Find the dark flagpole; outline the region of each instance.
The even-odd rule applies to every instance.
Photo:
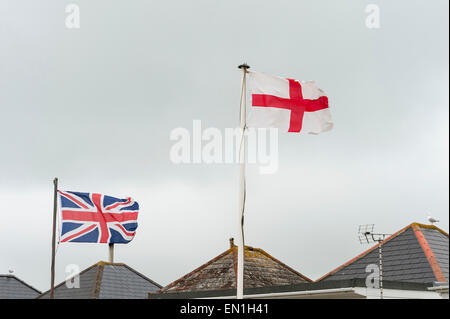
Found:
[[[55,256],[56,234],[56,227],[57,205],[57,199],[58,183],[58,179],[57,177],[53,180],[54,188],[54,196],[53,219],[52,240],[52,252],[51,273],[51,282],[50,295],[50,299],[54,299],[54,291],[55,269]]]

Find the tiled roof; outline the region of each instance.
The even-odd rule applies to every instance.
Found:
[[[281,297],[282,298],[297,298],[303,294],[302,298],[314,299],[318,298],[323,299],[328,298],[348,298],[348,295],[345,297],[339,293],[347,293],[344,291],[356,288],[367,288],[366,279],[349,279],[347,280],[326,280],[319,282],[312,282],[289,285],[260,287],[254,288],[244,288],[244,294],[245,298],[280,298],[276,294],[289,294]],[[209,298],[236,298],[236,289],[224,289],[222,290],[188,291],[154,294],[149,294],[149,299],[186,299]],[[408,291],[409,297],[414,296],[414,292],[429,292],[431,287],[429,283],[400,282],[384,281],[383,286],[385,289],[400,290]],[[331,297],[334,293],[339,294]],[[324,295],[328,295],[326,298]]]
[[[0,299],[32,299],[37,297],[41,292],[13,275],[0,275]]]
[[[238,247],[230,239],[230,248],[223,253],[191,272],[160,290],[160,293],[168,292],[191,291],[200,291],[222,289],[230,289],[235,288],[236,284],[237,260],[237,251]],[[299,283],[311,282],[311,280],[271,256],[262,249],[245,246],[244,257],[245,264],[244,269],[244,288],[271,286],[287,285]]]
[[[162,287],[150,279],[131,268],[125,264],[119,263],[112,263],[100,262],[80,272],[79,276],[80,288],[68,288],[64,281],[55,287],[55,299],[143,299],[147,298],[149,292],[156,292]],[[41,295],[37,298],[49,299],[50,295],[49,290]]]
[[[383,279],[392,281],[425,283],[440,282],[448,282],[449,242],[447,233],[435,226],[412,223],[386,239],[381,243],[382,247]],[[365,272],[367,265],[372,264],[378,265],[379,261],[378,244],[351,260],[320,278],[316,281],[333,280],[341,280],[361,278],[365,278],[369,275]]]

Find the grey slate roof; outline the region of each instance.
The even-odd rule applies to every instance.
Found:
[[[0,299],[33,299],[37,297],[41,292],[13,275],[0,275]]]
[[[448,234],[434,226],[413,223],[388,238],[382,243],[383,261],[383,279],[389,281],[427,283],[432,283],[438,281],[448,281],[448,254],[449,247]],[[365,270],[368,264],[374,264],[378,266],[379,260],[378,245],[375,246],[317,280],[317,281],[338,280],[346,280],[351,279],[366,278],[368,275]],[[441,274],[445,275],[444,279]]]
[[[55,287],[55,299],[146,299],[149,292],[156,292],[162,287],[155,282],[126,265],[121,263],[112,263],[100,262],[82,271],[79,275],[80,288],[68,288],[64,282]],[[48,290],[37,298],[47,299],[51,296]]]

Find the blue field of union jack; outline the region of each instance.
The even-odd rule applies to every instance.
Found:
[[[58,191],[61,209],[61,231],[60,242],[80,242],[103,243],[128,243],[133,239],[138,225],[137,220],[139,208],[139,204],[131,198],[122,199],[96,193],[87,193],[67,191]]]

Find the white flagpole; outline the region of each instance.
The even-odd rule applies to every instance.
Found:
[[[238,67],[243,71],[241,96],[240,107],[240,126],[242,134],[239,150],[240,176],[239,199],[238,226],[239,241],[238,242],[238,253],[237,276],[237,299],[243,299],[244,277],[244,249],[245,245],[244,240],[244,232],[243,228],[244,222],[245,196],[245,141],[246,117],[246,77],[247,69],[250,68],[247,64],[243,64]]]

